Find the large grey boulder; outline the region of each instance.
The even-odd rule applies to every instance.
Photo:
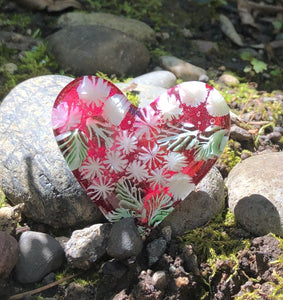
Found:
[[[150,58],[149,52],[144,44],[117,30],[108,28],[101,26],[87,25],[65,27],[48,37],[48,48],[55,56],[59,64],[63,69],[79,76],[84,75],[95,74],[99,71],[107,74],[126,75],[138,75],[144,72],[148,65]]]
[[[14,205],[25,202],[24,214],[36,221],[56,227],[66,227],[97,222],[102,220],[102,215],[96,206],[91,201],[81,187],[69,169],[56,143],[51,126],[51,115],[53,104],[60,90],[70,82],[73,78],[56,75],[49,75],[30,79],[16,86],[4,99],[0,107],[0,186],[7,197]]]
[[[95,13],[73,12],[67,12],[69,13],[62,14],[57,21],[57,25],[61,27],[71,26],[86,25],[98,25],[106,27],[111,29],[115,29],[120,31],[128,35],[141,42],[146,43],[150,43],[155,42],[155,31],[149,26],[143,22],[133,19],[121,16],[119,16],[107,13]]]
[[[248,231],[256,235],[264,235],[272,232],[283,237],[283,163],[283,152],[270,153],[264,154],[251,157],[241,162],[232,169],[228,176],[227,184],[228,192],[228,201],[229,207],[234,214],[238,222]]]

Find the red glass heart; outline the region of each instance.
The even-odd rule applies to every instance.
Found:
[[[52,115],[52,124],[56,140],[72,172],[91,199],[101,210],[108,220],[116,221],[124,217],[135,217],[137,224],[141,229],[152,228],[161,222],[174,208],[181,201],[185,199],[212,167],[222,152],[228,139],[230,125],[229,108],[220,93],[212,87],[204,83],[195,81],[182,83],[166,91],[150,104],[140,103],[136,106],[129,102],[125,95],[113,84],[106,80],[93,76],[84,76],[69,83],[60,93],[55,102]]]

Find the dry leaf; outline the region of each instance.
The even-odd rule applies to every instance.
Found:
[[[219,19],[220,23],[220,27],[223,33],[232,41],[239,46],[244,46],[244,43],[243,43],[241,38],[237,32],[236,31],[233,24],[232,23],[225,15],[221,14],[220,13]]]
[[[250,11],[250,7],[247,2],[246,0],[238,0],[238,11],[241,21],[242,24],[251,26],[257,28],[257,25],[256,25],[252,15],[251,15]]]

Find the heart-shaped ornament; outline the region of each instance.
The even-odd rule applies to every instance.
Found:
[[[99,207],[107,219],[113,222],[125,217],[135,217],[137,224],[141,230],[151,228],[157,225],[173,210],[176,205],[186,198],[212,167],[222,152],[228,139],[230,124],[229,109],[224,99],[219,92],[207,84],[195,81],[182,83],[168,90],[151,103],[140,103],[136,106],[130,102],[122,92],[113,84],[102,78],[94,76],[84,76],[69,83],[60,93],[55,102],[52,114],[52,124],[56,140],[71,170],[92,201]]]

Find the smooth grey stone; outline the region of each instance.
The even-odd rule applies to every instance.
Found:
[[[105,224],[96,224],[86,228],[79,230],[74,231],[66,244],[64,248],[66,257],[68,262],[72,267],[85,270],[91,268],[95,261],[102,257],[106,252],[106,248],[111,228],[110,222]]]
[[[134,78],[129,83],[133,82],[137,84],[149,85],[154,86],[161,87],[165,89],[173,88],[176,84],[176,76],[171,72],[164,70],[157,70],[159,71],[155,71],[144,74]]]
[[[118,30],[106,28],[102,26],[88,25],[81,25],[77,26],[72,26],[61,29],[47,38],[48,48],[56,58],[61,68],[78,76],[91,74],[95,74],[100,71],[109,75],[113,74],[129,76],[135,76],[143,73],[147,67],[150,59],[150,55],[145,45]]]
[[[20,252],[18,262],[17,261],[15,272],[17,280],[22,283],[32,283],[40,281],[44,276],[57,269],[61,266],[65,258],[63,249],[58,241],[57,241],[52,237],[48,234],[39,232],[29,231],[25,231],[21,236],[19,240],[19,250]]]
[[[149,26],[143,22],[133,19],[127,17],[119,16],[107,13],[94,13],[72,12],[67,12],[69,13],[62,14],[57,21],[57,25],[63,27],[69,26],[88,25],[98,25],[106,27],[111,29],[115,29],[120,31],[130,36],[139,41],[146,43],[151,43],[155,42],[155,31]]]
[[[140,234],[134,222],[134,218],[124,218],[113,224],[110,234],[107,249],[107,254],[110,256],[119,260],[123,260],[128,258],[137,256],[141,251],[143,246],[143,242]]]
[[[86,194],[73,175],[63,157],[55,140],[51,124],[51,115],[54,102],[58,94],[73,78],[57,75],[48,75],[33,78],[23,82],[14,88],[5,98],[0,107],[0,186],[8,199],[14,204],[25,203],[23,213],[35,221],[47,224],[54,227],[66,227],[97,222],[103,219],[101,212]]]
[[[247,231],[257,235],[264,235],[270,232],[283,236],[283,175],[283,152],[275,152],[250,157],[241,162],[232,169],[228,176],[227,182],[228,194],[228,201],[229,207],[234,214],[237,220]]]
[[[213,167],[197,186],[195,190],[172,211],[162,222],[159,226],[163,228],[170,225],[172,230],[172,235],[177,236],[182,235],[187,230],[194,229],[203,225],[209,221],[214,216],[221,211],[224,203],[224,182],[220,173],[216,167]]]

